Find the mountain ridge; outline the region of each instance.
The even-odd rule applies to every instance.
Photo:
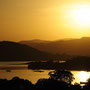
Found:
[[[34,48],[38,49],[38,50],[47,52],[55,54],[57,53],[60,54],[67,54],[71,55],[84,56],[90,56],[90,37],[83,37],[79,39],[75,39],[63,40],[58,40],[47,43],[37,43],[27,42],[22,44],[25,44]],[[23,42],[18,42],[21,43]]]

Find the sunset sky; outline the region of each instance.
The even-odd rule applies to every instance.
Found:
[[[49,40],[53,40],[67,38],[74,38],[89,37],[90,35],[90,0],[0,0],[0,40],[7,40],[16,41],[25,40],[38,39]]]

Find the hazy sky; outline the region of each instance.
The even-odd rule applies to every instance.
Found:
[[[88,19],[87,19],[90,14],[90,10],[89,3],[90,5],[90,0],[0,0],[0,40],[9,40],[16,41],[25,40],[36,39],[53,40],[65,38],[79,38],[85,36],[90,36],[90,18]]]

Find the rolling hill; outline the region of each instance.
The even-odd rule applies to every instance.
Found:
[[[41,51],[43,51],[55,54],[57,53],[60,54],[65,54],[79,56],[90,56],[90,37],[82,37],[84,38],[76,39],[64,40],[50,41],[49,41],[46,43],[45,44],[43,40],[39,40],[38,39],[39,43],[30,41],[27,41],[25,42],[26,41],[22,42],[24,41],[18,42],[29,46],[30,46],[37,49]],[[43,42],[40,42],[41,41]]]
[[[28,61],[29,60],[30,61],[35,60],[33,61],[38,60],[52,60],[56,58],[56,56],[45,52],[40,51],[29,46],[21,44],[14,42],[7,41],[4,41],[0,42],[0,61]]]

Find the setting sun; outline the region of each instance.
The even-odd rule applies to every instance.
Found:
[[[66,21],[68,26],[73,28],[74,29],[78,30],[78,32],[87,32],[90,27],[90,5],[86,3],[84,4],[71,4],[63,7],[66,7],[65,14],[65,21]]]
[[[73,9],[72,14],[73,18],[71,19],[76,22],[75,23],[79,24],[78,25],[83,27],[84,26],[89,26],[90,22],[90,6],[86,5],[80,5],[75,7],[77,8],[75,9]]]

